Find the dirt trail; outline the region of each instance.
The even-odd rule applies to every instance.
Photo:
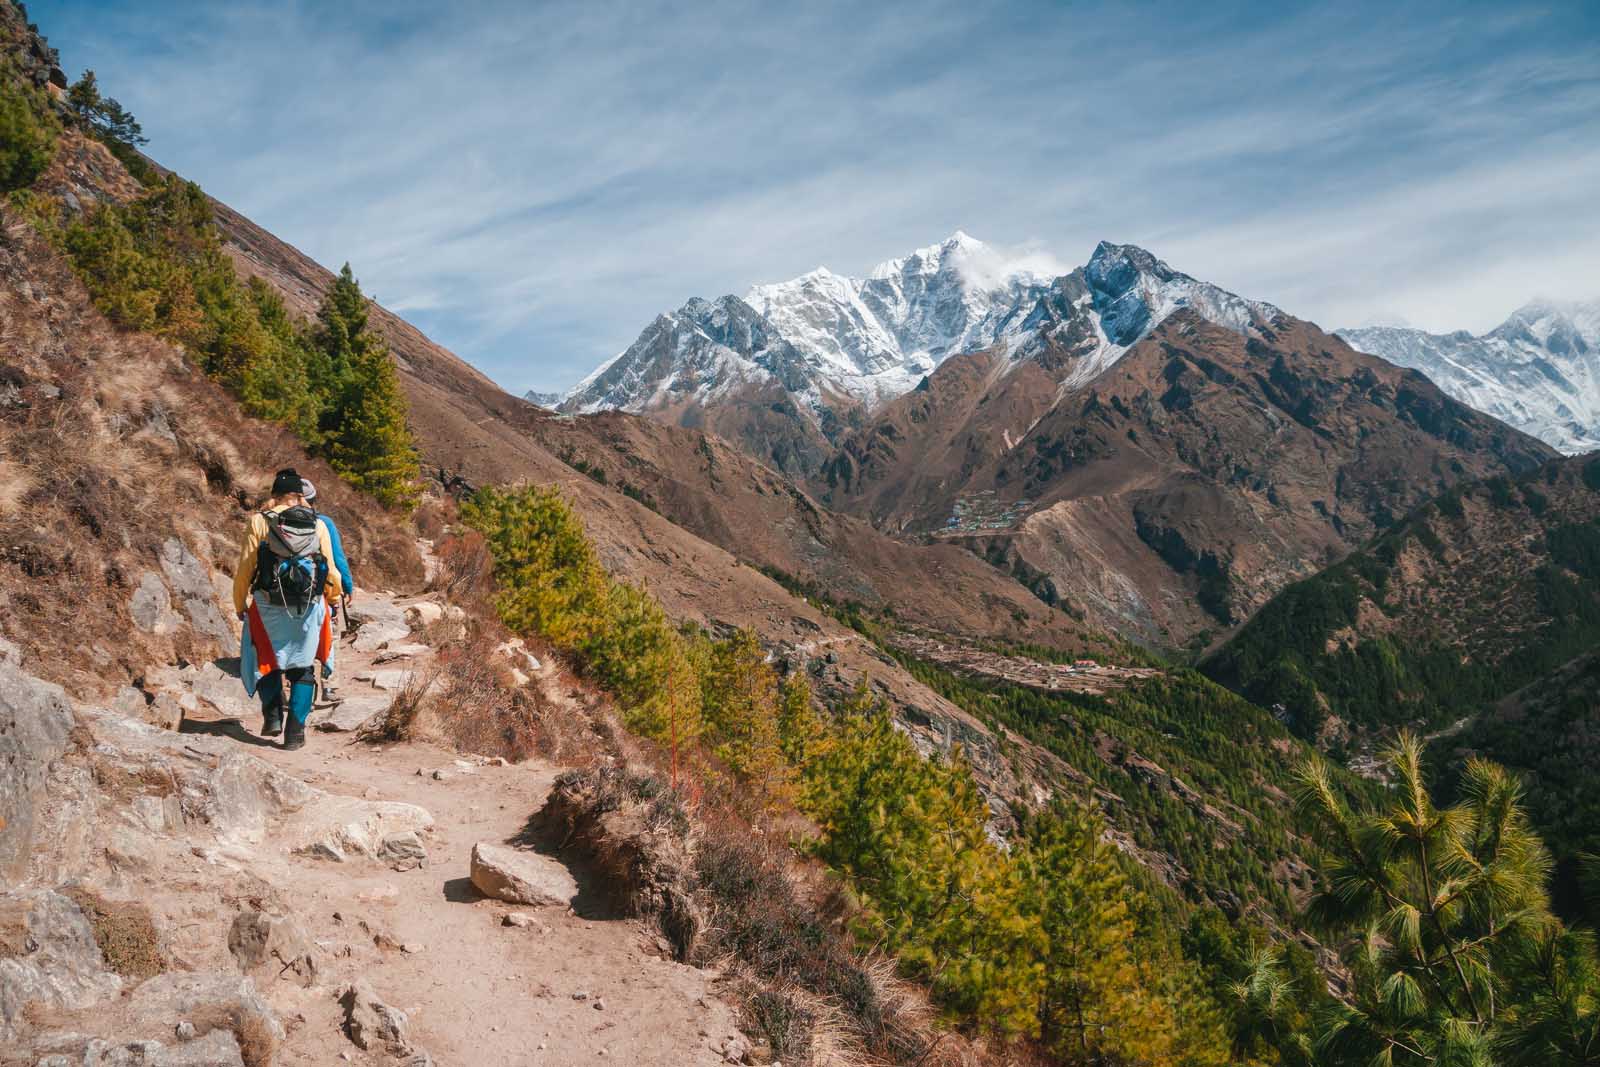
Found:
[[[405,871],[356,854],[339,863],[273,848],[272,838],[235,863],[288,895],[298,919],[323,951],[316,984],[308,990],[291,981],[257,980],[289,1031],[278,1061],[283,1065],[386,1061],[359,1050],[342,1034],[337,989],[363,976],[383,1000],[411,1015],[411,1037],[443,1066],[569,1064],[608,1060],[661,1067],[724,1062],[723,1047],[737,1032],[733,1012],[716,991],[717,974],[663,959],[654,934],[631,920],[591,912],[581,903],[574,909],[522,908],[481,897],[468,878],[473,843],[513,840],[542,802],[560,769],[546,764],[479,765],[427,743],[376,746],[313,728],[303,751],[288,752],[254,735],[261,721],[241,704],[236,720],[209,707],[185,717],[184,732],[223,735],[270,764],[331,795],[419,804],[433,817],[425,866]],[[374,668],[379,650],[359,652],[346,643],[339,650],[339,683],[346,702],[374,696],[379,690],[354,678]],[[422,669],[427,656],[376,665],[378,669]],[[357,608],[393,610],[392,598],[368,598]],[[511,912],[527,913],[531,926],[504,925]],[[392,644],[419,640],[415,633]]]

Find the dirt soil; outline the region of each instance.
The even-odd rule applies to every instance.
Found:
[[[425,866],[403,872],[355,855],[341,864],[261,848],[250,861],[250,874],[289,890],[297,917],[326,955],[313,989],[292,982],[257,980],[288,1031],[278,1062],[322,1065],[364,1055],[341,1032],[342,1011],[331,991],[364,976],[382,999],[411,1015],[411,1038],[442,1064],[573,1064],[607,1058],[626,1064],[722,1064],[722,1044],[737,1034],[733,1011],[717,994],[718,974],[664,959],[653,930],[589,907],[582,883],[575,908],[523,908],[482,897],[469,881],[470,853],[475,842],[504,843],[516,837],[543,801],[559,768],[539,761],[510,766],[480,765],[430,744],[369,745],[346,734],[311,730],[305,749],[290,753],[255,735],[259,718],[228,719],[208,708],[185,719],[184,732],[223,733],[282,770],[332,795],[419,804],[434,817]],[[374,655],[344,646],[338,667],[346,700],[375,691],[354,677],[370,669]],[[505,925],[506,915],[521,912],[532,918],[527,927]]]

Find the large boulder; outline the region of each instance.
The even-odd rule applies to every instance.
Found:
[[[578,887],[567,868],[553,859],[534,853],[485,842],[474,844],[471,855],[470,878],[474,886],[485,895],[512,903],[540,906],[568,906],[578,893]]]
[[[280,828],[274,838],[292,851],[341,862],[353,856],[378,857],[385,840],[396,834],[427,832],[433,828],[434,820],[427,810],[409,803],[360,799],[319,793],[317,801]]]

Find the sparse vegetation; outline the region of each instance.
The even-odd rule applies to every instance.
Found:
[[[326,296],[314,330],[294,322],[279,296],[259,280],[241,282],[223,249],[206,196],[198,186],[171,175],[128,204],[104,203],[73,219],[46,198],[28,197],[24,212],[68,255],[100,311],[123,329],[150,333],[184,346],[201,370],[236,394],[248,413],[289,427],[315,452],[326,456],[339,474],[386,505],[409,508],[416,500],[418,467],[397,375],[385,346],[368,325],[366,300],[347,265]]]
[[[167,969],[167,961],[161,948],[159,935],[148,910],[140,903],[133,901],[111,901],[85,887],[75,886],[63,890],[63,894],[76,903],[87,919],[106,964],[113,972],[127,978],[142,979],[151,977]]]

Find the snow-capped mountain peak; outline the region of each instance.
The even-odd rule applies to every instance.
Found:
[[[1536,299],[1513,312],[1503,323],[1480,337],[1463,330],[1441,335],[1400,327],[1372,327],[1336,331],[1353,346],[1402,366],[1420,370],[1451,396],[1537,437],[1568,454],[1600,449],[1600,300],[1570,304]]]
[[[680,410],[690,389],[699,404],[728,393],[739,382],[765,382],[775,378],[821,423],[825,410],[839,402],[873,408],[912,389],[947,357],[1000,345],[1015,360],[1049,349],[1068,358],[1060,379],[1064,389],[1090,380],[1174,311],[1188,306],[1210,320],[1243,332],[1277,314],[1272,306],[1250,301],[1185,275],[1139,247],[1100,242],[1086,266],[1068,272],[1047,256],[996,249],[959,230],[943,241],[879,264],[863,278],[845,276],[822,267],[785,282],[754,286],[743,299],[691,300],[674,314],[658,318],[627,351],[602,367],[568,394],[563,410],[586,411],[615,406],[634,411]]]

